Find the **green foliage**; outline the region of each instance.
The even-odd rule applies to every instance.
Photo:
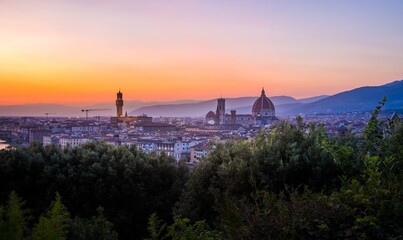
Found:
[[[28,209],[32,209],[32,215],[36,220],[48,207],[48,203],[52,201],[55,192],[59,192],[63,197],[63,201],[73,216],[79,216],[85,219],[91,218],[95,214],[95,210],[99,205],[105,208],[104,216],[111,221],[122,239],[133,238],[132,232],[136,232],[136,238],[140,239],[145,236],[148,216],[155,211],[161,218],[167,221],[172,218],[171,210],[182,191],[189,173],[186,163],[177,164],[174,159],[165,155],[160,156],[148,155],[134,147],[113,147],[101,142],[93,142],[76,148],[59,149],[53,146],[42,146],[36,143],[30,147],[0,152],[0,203],[4,202],[7,195],[15,189],[26,200]]]
[[[398,239],[402,237],[403,225],[401,218],[403,211],[403,186],[401,169],[402,161],[398,154],[402,148],[399,128],[386,140],[381,134],[381,123],[374,124],[381,107],[379,105],[366,131],[376,125],[376,131],[370,131],[365,139],[369,145],[361,147],[362,139],[350,136],[333,139],[327,138],[320,126],[306,125],[299,118],[296,126],[283,121],[269,131],[261,133],[252,144],[232,142],[225,145],[218,144],[208,158],[193,170],[182,197],[175,210],[175,214],[197,219],[204,219],[224,232],[228,239],[365,239]],[[371,155],[367,155],[368,146],[373,146]],[[239,188],[233,187],[235,183]]]
[[[224,196],[224,192],[236,195],[241,194],[245,194],[249,191],[250,187],[251,168],[253,163],[251,159],[251,150],[247,142],[233,141],[229,141],[224,144],[218,143],[207,159],[198,164],[192,172],[189,180],[186,185],[186,189],[183,193],[181,201],[177,203],[174,216],[179,217],[182,215],[195,220],[200,220],[205,219],[209,222],[214,221],[216,217]]]
[[[61,202],[61,197],[57,192],[55,201],[51,205],[47,213],[42,215],[39,219],[39,222],[32,228],[32,235],[29,239],[62,239],[87,240],[91,239],[108,240],[117,240],[117,234],[113,229],[113,224],[106,219],[103,214],[103,208],[99,207],[97,210],[97,216],[94,216],[90,219],[76,217],[73,222],[70,219],[70,215],[66,208]],[[31,218],[23,208],[24,202],[17,196],[15,192],[11,192],[5,209],[0,205],[0,240],[26,239],[26,233],[30,231],[27,226],[28,222]]]
[[[175,219],[174,223],[168,227],[168,235],[174,240],[183,240],[187,239],[198,240],[206,240],[221,239],[220,234],[214,231],[211,231],[205,221],[198,221],[193,224],[191,224],[189,219],[185,218],[183,219]]]
[[[277,192],[283,190],[285,185],[297,187],[301,185],[307,185],[317,189],[321,189],[325,186],[331,188],[338,184],[334,177],[340,174],[338,166],[333,161],[330,155],[323,148],[323,141],[327,139],[324,130],[321,126],[299,124],[298,128],[287,122],[282,122],[269,132],[264,132],[257,137],[256,144],[253,146],[254,158],[258,168],[256,179],[261,181],[272,190]]]
[[[56,196],[54,202],[52,202],[50,209],[45,215],[40,217],[39,222],[33,229],[32,238],[34,240],[53,240],[57,239],[59,240],[66,239],[69,227],[71,222],[70,215],[66,208],[62,203],[59,193],[56,193]]]
[[[258,191],[252,195],[252,199],[246,199],[240,200],[232,199],[228,207],[237,215],[223,220],[223,226],[226,233],[230,239],[313,239],[317,238],[322,239],[334,239],[335,237],[332,232],[335,223],[334,218],[338,218],[339,214],[342,209],[328,205],[330,199],[321,193],[314,193],[306,189],[303,194],[296,189],[292,189],[280,194],[276,194],[268,191]],[[230,228],[234,221],[238,228]]]
[[[19,198],[15,192],[11,192],[9,196],[7,207],[4,212],[3,207],[0,207],[0,239],[20,240],[24,239],[27,228],[27,213],[23,208],[24,204],[22,200]]]
[[[215,224],[221,220],[220,212],[223,211],[226,198],[247,198],[257,189],[266,189],[278,193],[284,190],[286,185],[295,187],[306,185],[317,191],[334,189],[339,183],[338,177],[341,173],[339,166],[334,162],[331,155],[323,148],[323,143],[327,138],[322,127],[311,125],[306,125],[300,122],[298,128],[287,122],[281,122],[271,130],[262,132],[253,142],[229,141],[224,144],[216,144],[209,156],[194,169],[179,202],[177,204],[174,212],[176,216],[183,216],[196,220],[206,220],[210,224]]]
[[[73,220],[71,225],[68,239],[81,240],[118,240],[118,235],[113,229],[113,224],[106,219],[103,213],[104,209],[100,206],[97,210],[97,216],[93,216],[91,219],[85,219],[77,217]]]
[[[223,239],[220,233],[216,231],[211,230],[205,221],[198,221],[192,224],[188,218],[178,218],[174,219],[174,223],[167,227],[167,224],[163,221],[159,219],[154,212],[150,217],[148,223],[148,228],[150,237],[146,239],[153,240],[169,239],[176,240],[184,240],[188,239],[197,240],[204,240]]]
[[[279,194],[264,190],[258,191],[249,198],[240,199],[236,198],[227,199],[226,208],[222,216],[221,227],[229,239],[347,239],[401,239],[403,230],[403,222],[401,218],[403,210],[402,180],[392,171],[395,161],[391,158],[382,161],[377,157],[367,156],[363,161],[364,167],[361,174],[350,180],[344,180],[341,189],[333,191],[329,196],[321,192],[313,192],[306,188],[302,191],[297,189],[287,189]]]
[[[371,154],[375,154],[380,153],[383,141],[383,134],[381,124],[378,120],[378,116],[382,108],[386,102],[386,96],[385,96],[375,109],[372,114],[370,119],[365,129],[364,130],[364,137],[366,150]]]
[[[350,181],[345,181],[340,191],[332,194],[336,199],[347,206],[350,210],[351,217],[352,232],[357,239],[380,239],[400,237],[403,231],[403,222],[400,216],[403,214],[403,207],[402,181],[394,172],[393,167],[396,161],[392,158],[388,158],[382,161],[379,157],[368,156],[363,160],[365,167],[360,175]]]
[[[149,217],[147,230],[148,230],[150,237],[149,236],[148,240],[157,240],[164,239],[167,238],[163,236],[163,234],[166,229],[167,224],[160,220],[156,214],[157,213],[154,213]]]
[[[359,146],[359,140],[357,137],[350,136],[346,137],[341,137],[334,139],[328,139],[322,142],[322,146],[324,150],[330,154],[335,164],[339,167],[341,171],[343,176],[347,177],[351,177],[357,175],[361,171],[363,167],[363,163],[361,160],[363,156],[362,152]]]

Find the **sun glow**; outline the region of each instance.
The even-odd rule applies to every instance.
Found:
[[[82,3],[78,1],[42,1],[37,3],[17,1],[0,4],[0,82],[2,88],[0,99],[2,105],[40,102],[77,104],[110,101],[118,88],[125,89],[126,99],[154,100],[159,101],[183,99],[210,99],[222,95],[226,97],[257,96],[259,87],[265,86],[269,95],[289,95],[297,98],[325,94],[330,94],[364,85],[375,85],[401,78],[403,61],[403,33],[394,31],[402,26],[402,21],[395,21],[402,16],[388,4],[379,5],[390,13],[382,21],[371,24],[374,20],[368,16],[345,13],[343,8],[318,4],[317,9],[299,10],[284,3],[275,4],[238,2],[225,7],[221,4],[203,3],[162,2],[158,4],[144,3],[98,1],[94,3]],[[342,21],[355,20],[354,24],[347,25],[330,21],[318,22],[324,15],[339,13]],[[370,5],[361,10],[367,13],[374,13]],[[372,25],[371,29],[364,28],[365,24]],[[392,31],[394,38],[388,37]]]

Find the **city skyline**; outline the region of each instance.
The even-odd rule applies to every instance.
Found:
[[[124,91],[126,100],[160,101],[213,99],[222,96],[227,98],[259,95],[257,90],[264,86],[269,96],[287,95],[297,98],[310,97],[325,94],[329,95],[363,86],[375,86],[402,79],[403,73],[403,16],[403,3],[399,1],[346,1],[330,2],[306,1],[302,2],[224,1],[215,2],[145,1],[85,1],[10,1],[0,3],[0,84],[3,90],[0,94],[0,105],[35,103],[85,104],[110,101],[119,87]]]

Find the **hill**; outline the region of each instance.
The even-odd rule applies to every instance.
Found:
[[[403,109],[403,80],[401,80],[379,86],[369,86],[357,88],[352,90],[339,93],[311,103],[300,105],[289,105],[285,113],[290,115],[295,114],[301,114],[336,113],[372,111],[375,107],[386,95],[387,101],[383,109],[385,110],[392,109]]]

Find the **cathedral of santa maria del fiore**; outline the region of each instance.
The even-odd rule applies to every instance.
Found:
[[[215,113],[212,111],[208,112],[205,118],[205,123],[211,125],[257,125],[262,126],[270,124],[278,120],[275,114],[275,109],[274,105],[270,99],[266,96],[264,88],[262,89],[260,97],[256,99],[253,105],[251,110],[251,114],[236,114],[236,110],[231,110],[229,114],[225,112],[225,99],[221,98],[217,99],[217,108]]]

